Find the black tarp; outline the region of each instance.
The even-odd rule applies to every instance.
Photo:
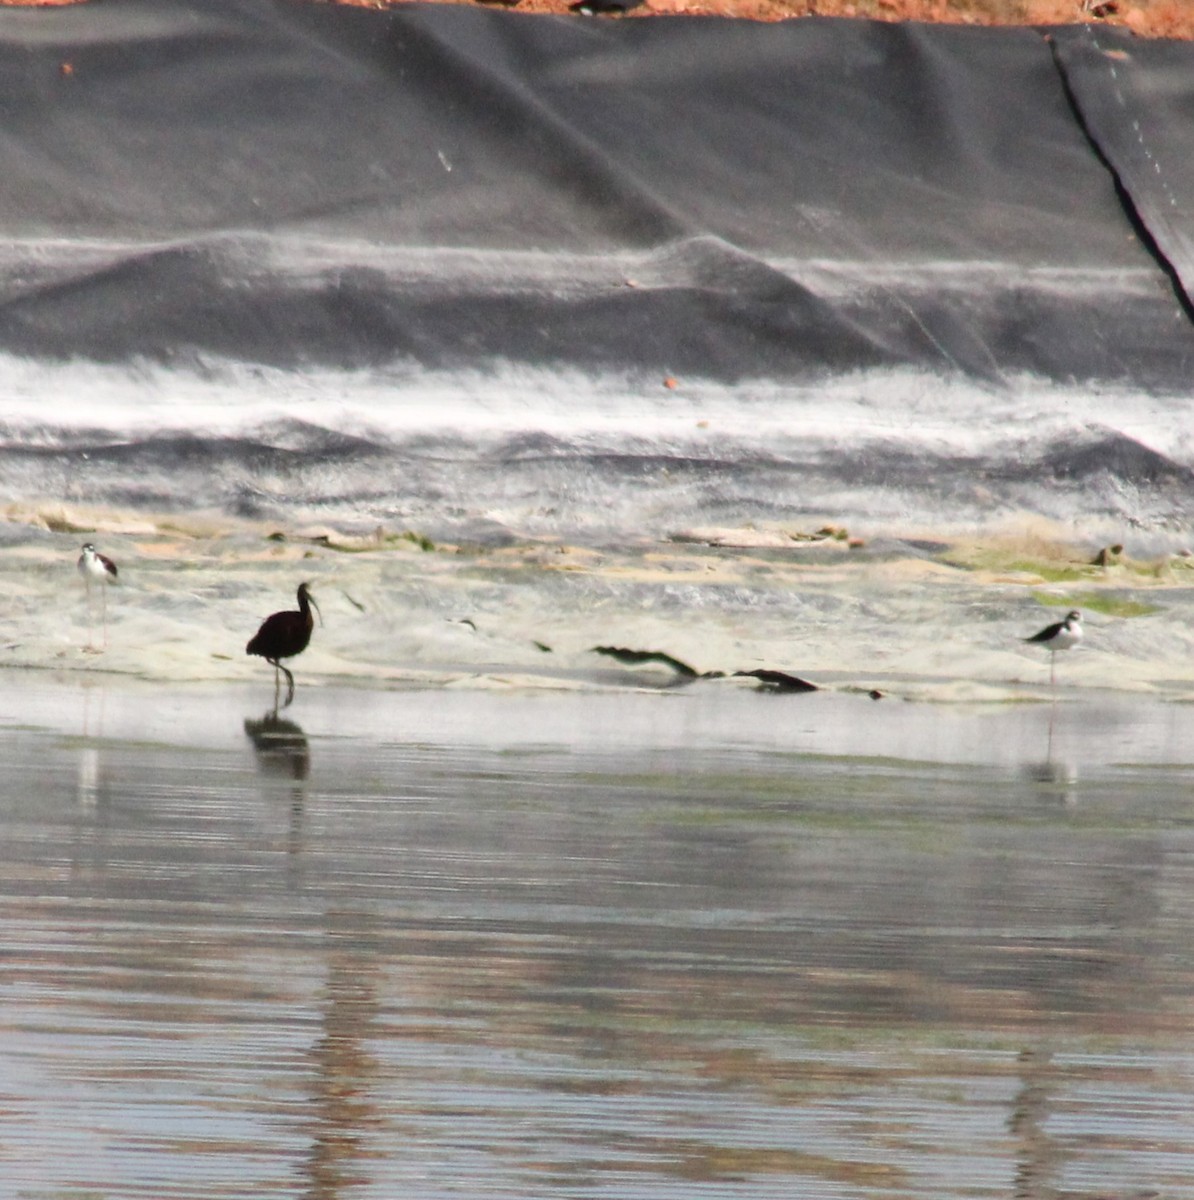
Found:
[[[1188,303],[1194,311],[1194,47],[1186,43],[1135,40],[1110,30],[1087,28],[1080,31],[1060,30],[1054,40],[1067,85],[1081,123],[1117,178],[1128,210],[1136,217],[1162,263],[1172,272]]]
[[[1134,41],[1102,29],[991,29],[810,19],[771,24],[696,18],[635,20],[534,16],[457,6],[411,6],[385,12],[284,0],[106,0],[68,9],[0,11],[0,352],[59,359],[201,361],[207,356],[281,365],[482,367],[493,359],[590,370],[671,371],[723,380],[800,378],[875,366],[911,366],[1000,379],[1021,371],[1059,380],[1122,380],[1147,388],[1187,388],[1194,359],[1189,297],[1194,255],[1194,45]]]

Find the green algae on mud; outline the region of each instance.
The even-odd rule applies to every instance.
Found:
[[[1039,657],[1021,646],[1038,606],[1070,604],[1090,613],[1085,644],[1065,659],[1065,689],[1156,687],[1175,697],[1194,687],[1194,592],[1178,565],[1162,576],[1074,564],[1086,552],[1063,543],[973,538],[967,543],[894,537],[823,560],[769,551],[666,543],[645,535],[622,544],[578,545],[545,538],[420,549],[419,535],[317,531],[297,528],[272,541],[273,525],[164,516],[160,522],[72,512],[69,524],[108,530],[94,537],[120,565],[122,583],[108,594],[109,640],[103,654],[86,655],[89,610],[74,568],[79,535],[53,532],[38,509],[9,509],[10,520],[30,535],[0,545],[0,582],[10,596],[0,666],[123,674],[166,682],[258,680],[261,672],[244,657],[245,640],[302,579],[311,579],[326,620],[294,667],[299,686],[352,680],[366,686],[658,687],[664,680],[620,666],[602,670],[592,661],[592,646],[615,645],[691,664],[696,674],[777,671],[860,693],[878,686],[891,697],[948,702],[1019,700],[1040,694]],[[1006,565],[1054,561],[1063,554],[1081,589],[1047,583],[1040,574],[1007,574]],[[775,720],[788,721],[796,710],[776,709]]]
[[[1037,602],[1045,606],[1092,611],[1107,616],[1128,619],[1147,616],[1163,611],[1163,606],[1108,592],[1096,592],[1092,591],[1072,592],[1060,595],[1035,591],[1031,594]]]

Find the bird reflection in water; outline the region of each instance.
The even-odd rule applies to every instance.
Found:
[[[79,752],[76,792],[78,803],[85,808],[97,807],[100,796],[100,759],[99,750],[93,746],[83,746]]]
[[[302,729],[295,721],[280,717],[274,708],[259,719],[245,718],[244,729],[253,744],[262,771],[266,774],[303,782],[309,777],[310,757],[308,740]]]
[[[290,784],[291,794],[288,852],[291,861],[296,862],[303,843],[303,818],[305,803],[305,786],[310,770],[310,752],[306,735],[296,722],[279,716],[276,708],[259,719],[244,718],[244,730],[252,743],[260,770],[264,776]]]
[[[328,956],[326,993],[322,1006],[321,1028],[308,1053],[313,1072],[313,1096],[317,1118],[310,1151],[299,1168],[306,1183],[303,1193],[310,1200],[340,1200],[369,1181],[361,1165],[368,1156],[368,1131],[380,1122],[370,1097],[377,1093],[380,1067],[370,1048],[377,1040],[379,962],[374,948],[382,930],[373,914],[346,909],[328,915],[327,942],[336,949]],[[310,765],[309,741],[297,722],[280,716],[276,707],[259,718],[244,718],[244,727],[263,777],[289,786],[292,798],[288,861],[293,886],[304,887],[303,806]]]
[[[95,688],[85,682],[82,689],[83,707],[81,737],[79,741],[79,754],[76,793],[79,804],[87,809],[97,807],[106,790],[105,786],[101,748],[104,744],[104,719],[106,691],[102,686]],[[95,701],[93,708],[93,692]]]
[[[316,1119],[308,1153],[300,1168],[308,1186],[303,1194],[311,1200],[344,1200],[369,1182],[368,1163],[373,1132],[386,1124],[374,1098],[382,1091],[383,1067],[373,1050],[382,1034],[378,1021],[382,1010],[379,992],[385,959],[376,952],[381,933],[372,914],[344,911],[329,915],[326,936],[329,947],[341,947],[328,954],[326,990],[322,1003],[321,1026],[307,1052],[311,1070],[311,1095]]]
[[[1068,762],[1050,760],[1029,765],[1026,770],[1028,777],[1036,784],[1041,786],[1043,792],[1055,797],[1065,808],[1077,805],[1079,774],[1076,764]]]
[[[1055,1065],[1052,1051],[1047,1047],[1029,1047],[1021,1050],[1016,1061],[1020,1087],[1014,1098],[1008,1122],[1009,1132],[1015,1142],[1016,1173],[1014,1195],[1017,1200],[1036,1200],[1059,1195],[1067,1157],[1060,1142],[1049,1131],[1050,1122],[1061,1106],[1062,1074]]]
[[[1078,797],[1077,793],[1079,778],[1078,768],[1075,763],[1056,757],[1054,747],[1055,737],[1056,703],[1050,705],[1045,759],[1041,761],[1027,764],[1024,770],[1026,777],[1041,787],[1042,792],[1057,799],[1064,807],[1076,805]]]

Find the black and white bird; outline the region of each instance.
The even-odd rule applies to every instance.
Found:
[[[92,624],[92,605],[91,588],[93,582],[98,582],[101,593],[104,646],[107,645],[106,610],[106,590],[108,585],[118,581],[118,569],[112,559],[97,551],[93,544],[85,543],[77,563],[77,567],[85,582],[87,593],[89,632],[89,649],[93,641]]]
[[[1055,656],[1057,651],[1071,649],[1081,641],[1083,635],[1080,611],[1071,610],[1063,621],[1052,624],[1024,640],[1028,643],[1042,646],[1050,651],[1051,685],[1055,683]]]

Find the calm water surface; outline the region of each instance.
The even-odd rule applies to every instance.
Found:
[[[13,677],[0,705],[0,1196],[24,1198],[443,1197],[1194,1197],[1194,708],[1128,697],[962,710],[843,696],[774,697],[722,687],[670,695],[308,689],[278,718],[265,711],[266,691]]]

